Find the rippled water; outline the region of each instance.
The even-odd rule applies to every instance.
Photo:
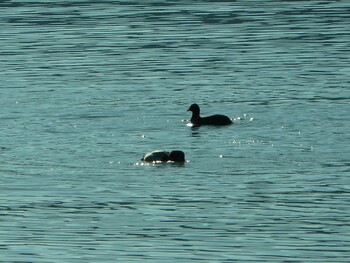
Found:
[[[350,157],[349,113],[350,107],[350,2],[342,1],[120,1],[2,1],[0,23],[1,136],[0,143],[0,262],[9,262],[271,262],[350,262],[350,246]],[[202,127],[194,130],[185,125],[190,116],[186,110],[192,102],[200,104],[203,116],[221,112],[233,118],[235,124],[228,127]],[[181,149],[186,153],[187,163],[183,165],[143,165],[140,161],[142,154],[155,149]]]

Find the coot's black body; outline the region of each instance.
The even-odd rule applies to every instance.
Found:
[[[156,150],[145,154],[142,158],[141,160],[147,162],[172,162],[181,163],[185,162],[185,155],[183,151],[178,150],[174,150],[170,152],[162,150]]]
[[[220,115],[218,114],[205,117],[201,117],[200,114],[200,109],[198,105],[197,104],[193,104],[189,107],[188,111],[192,112],[191,122],[193,126],[210,125],[218,125],[216,126],[228,125],[232,124],[232,122],[230,118],[224,115]]]

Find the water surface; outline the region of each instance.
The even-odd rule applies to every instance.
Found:
[[[350,199],[349,92],[350,73],[349,42],[350,4],[346,1],[147,1],[66,1],[58,3],[31,1],[3,1],[0,5],[2,11],[0,35],[2,46],[0,53],[1,104],[0,149],[0,262],[199,262],[349,262],[350,232],[348,203]],[[186,110],[193,103],[199,103],[203,115],[222,113],[234,119],[234,125],[227,127],[203,127],[192,129],[186,125],[190,115]],[[140,161],[142,154],[155,149],[183,149],[188,161],[185,165],[143,165]]]

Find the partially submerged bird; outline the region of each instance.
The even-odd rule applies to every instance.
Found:
[[[149,162],[176,162],[181,163],[185,162],[185,155],[183,151],[175,150],[170,152],[162,150],[156,150],[145,154],[141,159],[142,161]]]
[[[232,122],[230,118],[224,115],[220,115],[218,114],[205,117],[201,117],[200,114],[200,109],[198,105],[199,104],[192,104],[188,109],[187,111],[191,111],[192,112],[191,123],[194,125],[192,126],[211,125],[228,125],[232,124]]]

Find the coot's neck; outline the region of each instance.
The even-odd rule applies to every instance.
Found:
[[[200,112],[198,111],[194,111],[192,112],[191,123],[196,124],[194,125],[200,124],[201,117],[200,116]]]

